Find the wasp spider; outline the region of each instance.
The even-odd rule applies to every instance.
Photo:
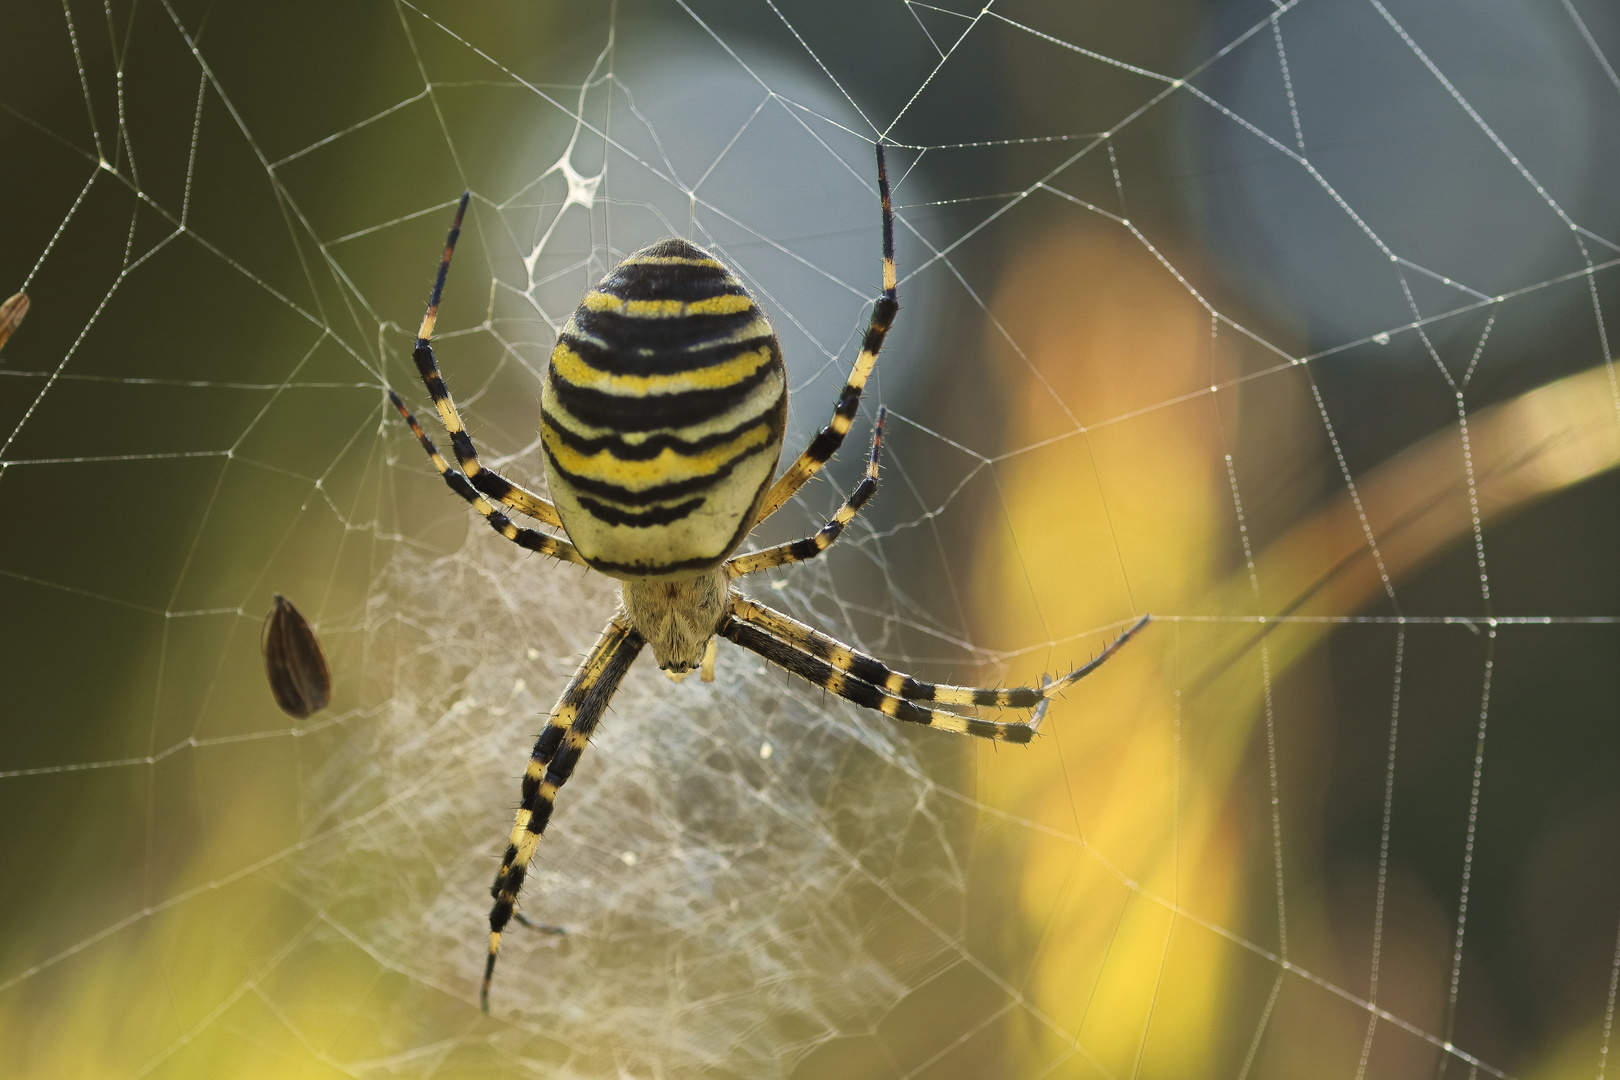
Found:
[[[673,678],[701,667],[703,680],[712,680],[716,637],[727,639],[841,697],[900,721],[1017,744],[1033,738],[1051,698],[1100,665],[1149,619],[1145,615],[1088,664],[1040,687],[988,688],[935,684],[918,680],[741,594],[732,582],[744,575],[813,558],[832,545],[877,489],[884,409],[878,410],[866,472],[840,510],[812,536],[731,558],[754,527],[781,507],[834,455],[851,427],[867,380],[898,310],[889,189],[881,144],[876,153],[882,210],[883,282],[860,351],[828,424],[775,483],[787,411],[787,385],[779,342],[767,318],[735,275],[705,251],[682,239],[666,239],[630,255],[589,292],[559,333],[543,386],[541,421],[551,502],[483,466],[435,363],[431,340],[443,287],[469,198],[461,199],[414,348],[414,359],[449,437],[459,471],[446,461],[396,394],[389,396],[447,483],[503,537],[525,548],[594,569],[622,581],[622,604],[569,682],[533,748],[521,786],[521,803],[492,892],[489,940],[480,997],[485,1012],[500,941],[560,788],[570,778],[614,692],[644,646]],[[973,719],[938,705],[1034,710],[1026,720]],[[562,537],[515,525],[508,510],[563,531]]]

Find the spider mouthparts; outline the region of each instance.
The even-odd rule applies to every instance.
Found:
[[[672,681],[678,683],[686,679],[691,673],[692,669],[678,670],[667,668],[662,669],[664,675]]]

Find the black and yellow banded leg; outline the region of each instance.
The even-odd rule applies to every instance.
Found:
[[[1041,687],[990,688],[929,683],[893,670],[875,658],[851,648],[789,616],[740,597],[733,598],[731,621],[790,650],[796,661],[782,659],[780,650],[769,652],[722,629],[720,633],[838,694],[898,719],[994,739],[1026,743],[1040,725],[1047,703],[1057,694],[1097,668],[1150,620],[1144,615],[1087,664],[1056,680],[1044,679]],[[903,707],[918,701],[949,705],[1029,709],[1036,710],[1028,721],[1011,723],[974,720],[951,713],[911,706],[918,712],[910,713]],[[853,693],[833,683],[840,680],[854,685]],[[885,699],[872,704],[873,692]]]
[[[473,489],[466,478],[450,466],[396,393],[391,388],[388,392],[390,400],[403,417],[449,487],[475,509],[499,535],[525,549],[581,565],[587,565],[572,543],[564,539],[551,536],[530,528],[516,526],[507,515],[498,510]]]
[[[419,329],[413,352],[413,359],[449,435],[454,456],[473,487],[483,494],[515,511],[551,526],[562,525],[554,507],[548,500],[495,472],[482,466],[470,437],[436,365],[431,343],[438,308],[470,195],[464,192],[449,233],[427,309]]]
[[[552,813],[557,792],[570,777],[609,702],[645,642],[622,615],[612,619],[575,673],[534,746],[521,786],[522,799],[501,865],[490,891],[495,901],[489,916],[490,932],[485,969],[480,991],[480,1006],[487,1013],[490,987],[502,934],[513,913],[528,867]]]
[[[831,459],[843,442],[858,411],[863,388],[875,365],[879,352],[899,310],[894,254],[893,217],[883,144],[876,145],[882,214],[883,254],[883,293],[875,304],[860,352],[841,392],[832,419],[768,492],[756,519],[761,522],[776,511]]]
[[[731,641],[839,696],[896,720],[999,741],[1027,743],[1034,737],[1039,721],[1039,715],[1028,721],[998,722],[971,718],[947,711],[928,708],[888,694],[876,686],[842,670],[831,662],[803,651],[738,617],[729,617],[716,632]]]
[[[844,529],[856,516],[877,491],[879,479],[879,463],[883,425],[886,417],[886,407],[880,407],[875,421],[868,464],[864,476],[837,513],[815,535],[731,559],[726,565],[729,576],[737,577],[780,566],[809,560],[826,550],[836,542]]]

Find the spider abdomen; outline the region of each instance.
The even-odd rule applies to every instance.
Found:
[[[719,564],[743,541],[777,465],[783,438],[788,393],[780,346],[769,322],[738,279],[708,253],[681,239],[668,239],[630,255],[590,292],[560,332],[542,391],[542,432],[551,494],[565,529],[585,560],[599,571],[625,579],[694,574]]]

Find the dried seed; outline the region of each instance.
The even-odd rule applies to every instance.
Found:
[[[274,595],[273,606],[263,625],[261,644],[267,677],[273,696],[281,709],[293,718],[304,719],[326,707],[331,697],[331,679],[324,655],[314,631],[293,604],[279,593]]]
[[[0,347],[3,347],[6,341],[21,323],[29,308],[30,302],[26,294],[18,292],[0,304]]]

